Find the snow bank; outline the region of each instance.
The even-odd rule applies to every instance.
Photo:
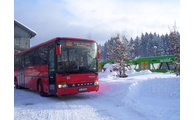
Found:
[[[132,69],[133,70],[131,70],[125,72],[129,75],[145,75],[153,73],[149,70],[146,70],[138,72],[136,72],[136,71]]]
[[[140,75],[138,76],[142,75],[155,74],[153,73],[149,70],[145,70],[143,71],[137,72],[133,69],[131,70],[127,70],[126,73],[129,77],[133,76],[137,76]],[[102,73],[100,74],[106,76],[108,79],[108,77],[111,78],[114,76],[118,75],[119,73],[120,72],[116,71],[111,72],[109,71],[113,69],[107,68],[106,71],[105,71]]]
[[[106,64],[102,67],[106,69],[106,71],[111,71],[109,70],[113,71],[113,65],[109,63]]]
[[[129,87],[128,91],[125,98],[124,99],[124,103],[129,106],[135,111],[142,114],[142,116],[148,117],[151,120],[156,120],[154,119],[161,120],[167,119],[170,120],[175,120],[180,119],[180,78],[155,78],[153,79],[149,79],[145,81],[136,82],[131,84]]]
[[[132,70],[130,70],[126,71],[126,74],[129,75],[133,75],[137,73],[133,68]]]
[[[133,83],[129,86],[128,97],[131,97],[129,98],[139,95],[140,97],[140,95],[144,97],[158,97],[163,99],[164,98],[172,98],[176,99],[180,97],[180,80],[175,78],[156,78],[154,79],[149,79],[145,81],[142,81]]]
[[[111,79],[116,77],[117,76],[117,72],[115,71],[110,72],[110,69],[108,69],[99,75],[100,77],[100,79]]]
[[[137,72],[133,70],[131,70],[126,72],[129,76],[126,78],[122,78],[114,77],[111,72],[107,72],[101,73],[99,74],[100,84],[100,91],[98,92],[109,98],[111,98],[111,101],[118,101],[114,103],[120,103],[121,106],[125,106],[126,111],[132,111],[144,119],[151,120],[175,120],[180,119],[180,77],[176,77],[176,75],[175,74],[167,73],[152,73],[152,72],[148,70]],[[136,119],[136,117],[132,116],[131,115],[132,119]]]

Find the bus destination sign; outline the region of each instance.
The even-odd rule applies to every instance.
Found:
[[[66,46],[73,46],[82,47],[86,47],[92,44],[88,43],[80,42],[75,41],[77,42],[73,42],[67,41],[66,44]]]

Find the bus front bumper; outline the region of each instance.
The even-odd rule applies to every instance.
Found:
[[[62,95],[73,94],[86,92],[97,91],[99,90],[99,85],[94,85],[90,86],[86,86],[78,87],[62,88],[57,88],[57,95]]]

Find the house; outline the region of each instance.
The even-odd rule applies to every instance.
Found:
[[[30,39],[36,35],[36,32],[32,30],[26,26],[16,20],[14,20],[14,52],[17,52],[22,51],[26,49],[30,48]]]

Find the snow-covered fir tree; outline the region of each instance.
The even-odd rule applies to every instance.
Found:
[[[170,44],[170,39],[168,34],[162,35],[161,36],[156,33],[147,33],[143,34],[142,32],[141,36],[134,37],[136,38],[134,39],[132,38],[128,41],[127,39],[128,45],[128,50],[133,42],[134,46],[134,50],[128,51],[131,55],[130,57],[132,58],[139,57],[145,57],[160,56],[171,55],[175,55],[175,53],[171,51],[167,50],[170,49],[172,49],[172,47]],[[101,61],[107,61],[111,59],[111,56],[106,54],[109,53],[109,49],[107,49],[111,46],[113,46],[114,41],[112,37],[111,39],[110,39],[103,44],[105,45],[101,45],[101,48],[99,48],[101,52]],[[177,38],[179,42],[180,40],[180,34],[181,33],[177,32],[178,37]]]
[[[129,43],[128,43],[128,48],[130,48],[130,47],[134,46],[134,41],[133,38],[130,39],[130,41],[128,41]],[[134,57],[134,53],[135,52],[134,49],[131,50],[131,51],[129,51],[130,52],[130,58],[133,58]],[[133,48],[134,48],[134,47]]]
[[[147,53],[148,55],[146,56],[154,56],[154,47],[153,40],[153,36],[154,35],[150,34],[148,40],[147,46],[146,47]]]
[[[138,57],[139,55],[139,50],[140,42],[140,38],[137,36],[134,41],[134,57]]]
[[[159,45],[158,43],[159,47],[158,49],[159,53],[159,56],[164,56],[165,54],[165,43],[164,45],[165,41],[165,38],[163,34],[160,38]]]

